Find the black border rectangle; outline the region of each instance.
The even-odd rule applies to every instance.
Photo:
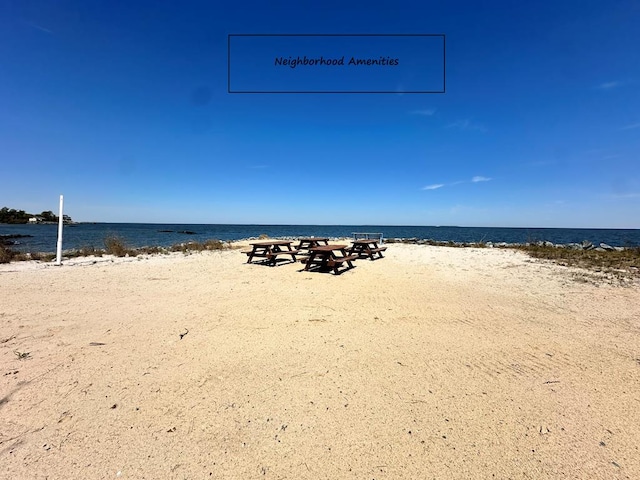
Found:
[[[232,94],[439,94],[446,93],[446,34],[228,34],[228,48],[227,71],[228,74],[227,93]],[[337,37],[341,36],[348,37],[386,37],[396,37],[400,36],[411,37],[442,37],[443,41],[443,91],[404,91],[400,92],[396,91],[231,91],[230,56],[230,45],[231,37],[242,37],[308,37],[312,36],[321,37]]]

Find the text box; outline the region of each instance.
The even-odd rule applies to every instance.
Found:
[[[228,93],[385,93],[406,94],[445,93],[445,35],[441,34],[228,34]]]

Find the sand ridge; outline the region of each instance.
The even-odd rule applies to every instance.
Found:
[[[301,263],[271,267],[248,264],[239,250],[121,259],[82,259],[57,267],[33,263],[0,265],[0,358],[2,362],[0,454],[5,478],[409,478],[640,478],[640,288],[576,282],[570,269],[532,260],[518,251],[392,244],[383,260],[357,260],[356,267],[339,276],[301,271]]]

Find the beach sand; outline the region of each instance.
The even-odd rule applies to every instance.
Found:
[[[68,261],[61,267],[32,263],[0,265],[0,479],[206,479],[307,479],[584,478],[595,479],[640,478],[640,287],[611,285],[574,270],[534,260],[517,251],[390,244],[385,259],[356,261],[356,268],[339,275],[300,271],[301,263],[271,267],[248,264],[239,250],[109,260],[105,258]]]

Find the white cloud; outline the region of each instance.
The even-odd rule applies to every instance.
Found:
[[[611,198],[620,199],[640,198],[640,193],[626,193],[624,194],[615,194],[611,195]]]
[[[622,130],[627,130],[640,128],[640,122],[638,123],[636,123],[628,125],[624,127],[622,127]]]
[[[409,113],[412,113],[410,114],[426,116],[431,116],[435,114],[436,110],[435,108],[431,109],[415,110]]]
[[[470,180],[475,183],[480,182],[484,182],[492,180],[490,179],[492,178],[481,176],[475,176]]]
[[[459,120],[450,124],[448,124],[446,128],[455,128],[466,129],[470,125],[470,121],[467,119],[463,120]]]
[[[487,130],[484,126],[471,122],[468,118],[463,120],[459,120],[450,124],[445,127],[448,128],[456,128],[465,131],[474,131],[487,132]]]
[[[597,88],[605,90],[607,90],[621,86],[623,83],[619,81],[610,81],[612,82],[607,82],[600,84]]]
[[[426,186],[421,190],[433,190],[438,189],[446,185],[442,184],[433,184],[431,185]]]
[[[445,187],[453,186],[466,183],[471,183],[486,182],[492,180],[491,178],[482,176],[474,176],[471,180],[463,181],[457,181],[445,184],[434,184],[428,185],[422,188],[422,190],[435,190],[440,188]]]
[[[541,167],[549,165],[555,164],[556,162],[552,160],[537,160],[539,161],[534,161],[526,163],[523,165],[530,167]]]
[[[46,28],[32,22],[27,22],[27,26],[28,25],[31,27],[41,31],[49,34],[53,34],[54,33],[50,30]]]

